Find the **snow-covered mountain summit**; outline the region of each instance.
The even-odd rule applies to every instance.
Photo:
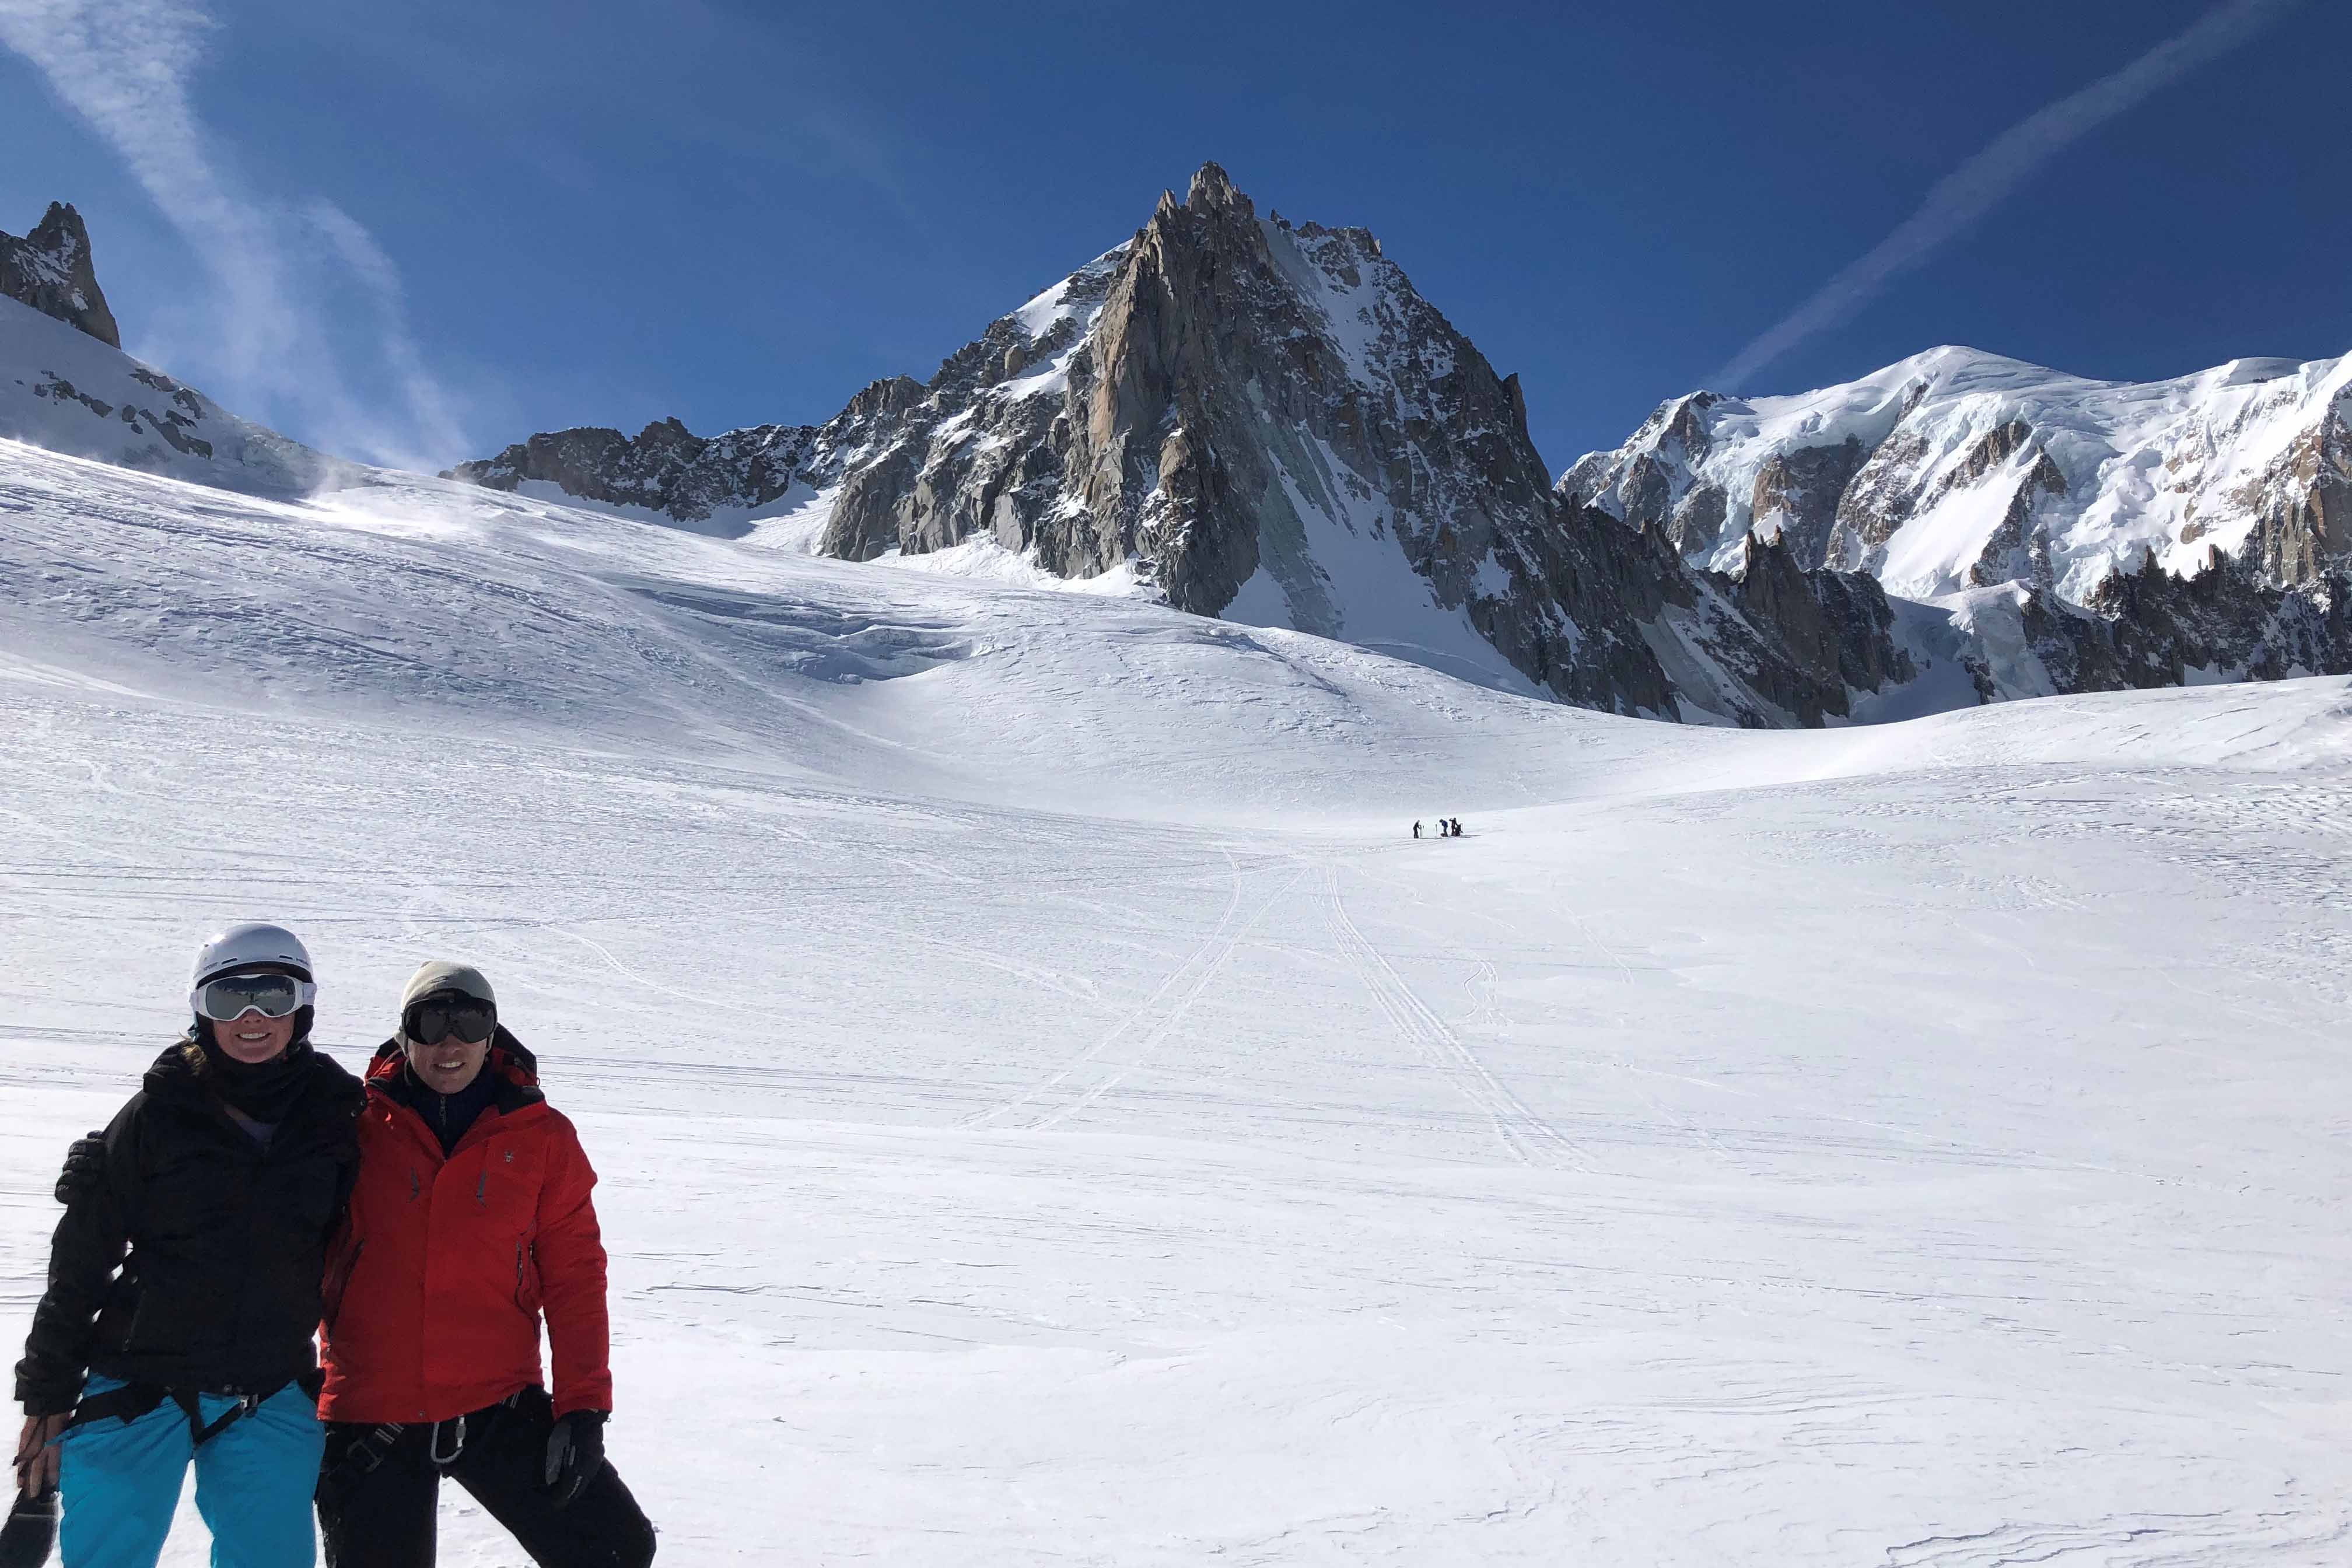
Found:
[[[2352,560],[2352,356],[2303,363],[2275,359],[2240,360],[2191,375],[2147,384],[2097,382],[1969,349],[1942,346],[1848,383],[1795,395],[1741,399],[1699,391],[1664,404],[1622,447],[1584,456],[1559,479],[1562,496],[1601,508],[1634,527],[1655,526],[1693,563],[1730,565],[1750,531],[1786,541],[1802,564],[1872,573],[1892,593],[1918,599],[2016,580],[2084,604],[2109,575],[2136,568],[2148,552],[2175,574],[2199,570],[2216,548],[2275,587],[2308,584]]]

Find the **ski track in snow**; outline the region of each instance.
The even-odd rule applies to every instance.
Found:
[[[966,1119],[964,1125],[977,1127],[1009,1124],[1007,1120],[1027,1114],[1029,1120],[1016,1124],[1036,1130],[1056,1124],[1096,1101],[1144,1064],[1154,1046],[1181,1020],[1274,900],[1268,898],[1249,919],[1237,921],[1244,906],[1246,880],[1240,863],[1229,849],[1222,851],[1233,875],[1233,892],[1214,929],[1161,983],[1146,1000],[1066,1066],[1020,1096]],[[1140,1037],[1133,1055],[1089,1079],[1082,1077],[1123,1038],[1132,1035]]]
[[[1886,1568],[2297,1568],[2352,1561],[2352,1062],[2341,1049],[2352,960],[2352,682],[2319,681],[2021,704],[1872,731],[1703,734],[1540,707],[1335,645],[1105,603],[815,562],[417,479],[305,505],[247,500],[0,446],[0,1303],[20,1332],[42,1280],[61,1149],[110,1114],[178,1024],[186,954],[206,927],[263,912],[293,923],[321,961],[320,1039],[352,1066],[390,1031],[402,980],[428,953],[480,961],[594,1159],[612,1271],[617,1401],[610,1449],[679,1563],[1877,1564]],[[468,1499],[444,1489],[442,1562],[509,1568],[520,1558]],[[1412,842],[1410,820],[1460,814],[1468,837]],[[164,1563],[205,1559],[191,1502]]]
[[[1362,934],[1348,912],[1340,886],[1340,868],[1335,864],[1325,869],[1330,929],[1344,958],[1401,1037],[1412,1041],[1433,1068],[1451,1078],[1462,1093],[1486,1114],[1501,1144],[1523,1165],[1550,1165],[1564,1160],[1579,1170],[1591,1170],[1580,1151],[1487,1070],[1454,1032],[1425,1005],[1389,961]]]

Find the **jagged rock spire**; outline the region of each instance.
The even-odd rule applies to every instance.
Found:
[[[0,294],[75,327],[112,348],[121,348],[119,329],[95,276],[89,239],[81,215],[69,204],[51,203],[40,223],[21,239],[0,232]]]
[[[1255,217],[1254,206],[1248,198],[1234,188],[1225,172],[1216,162],[1204,162],[1191,180],[1184,205],[1192,212],[1237,211],[1240,217]]]

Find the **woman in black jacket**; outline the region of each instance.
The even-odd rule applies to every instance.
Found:
[[[16,1384],[26,1417],[17,1451],[20,1487],[30,1495],[55,1485],[61,1496],[64,1568],[150,1568],[158,1559],[190,1460],[197,1469],[197,1505],[215,1540],[215,1560],[262,1568],[308,1568],[316,1561],[310,1508],[322,1445],[313,1334],[319,1321],[325,1246],[349,1194],[356,1163],[357,1079],[309,1044],[315,989],[308,951],[283,927],[243,924],[205,944],[192,977],[190,1035],[162,1056],[103,1135],[102,1169],[74,1186]]]

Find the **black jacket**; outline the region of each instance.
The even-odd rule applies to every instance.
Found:
[[[268,1393],[316,1372],[313,1334],[320,1321],[325,1249],[350,1193],[357,1163],[356,1117],[364,1097],[357,1079],[304,1042],[303,1084],[265,1147],[234,1121],[205,1084],[191,1046],[167,1050],[105,1132],[104,1177],[75,1196],[55,1233],[48,1279],[16,1377],[16,1396],[29,1414],[57,1414],[73,1407],[87,1371],[131,1382],[218,1393]]]

